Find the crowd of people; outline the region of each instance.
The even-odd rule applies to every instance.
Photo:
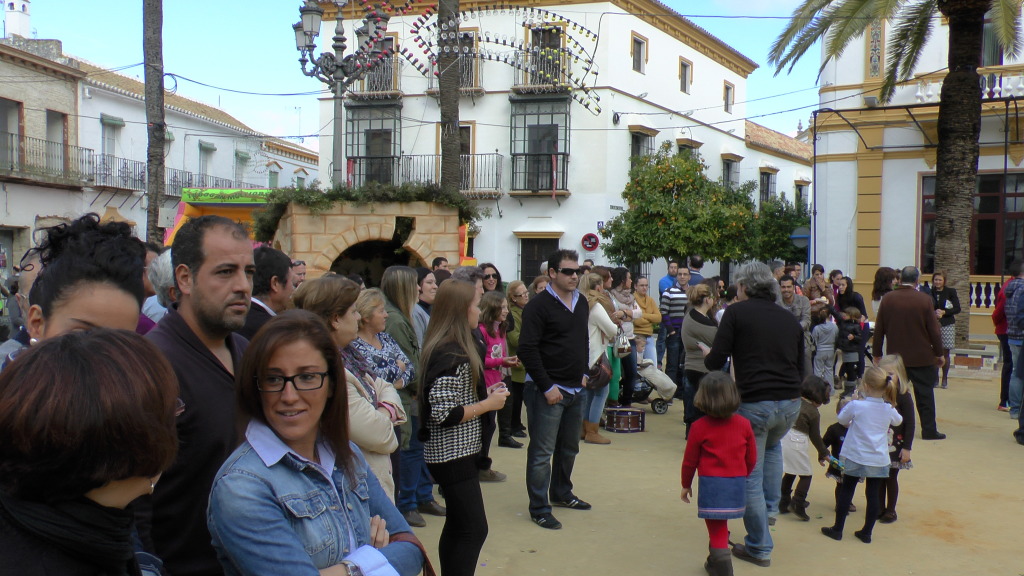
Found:
[[[836,481],[836,521],[821,532],[840,540],[858,483],[866,484],[866,521],[855,537],[870,543],[875,522],[895,523],[899,470],[908,468],[917,424],[925,441],[946,438],[936,427],[934,387],[946,387],[960,301],[940,271],[923,291],[916,268],[878,269],[871,296],[874,324],[850,277],[815,264],[805,283],[800,265],[746,264],[727,280],[703,277],[700,256],[672,262],[659,282],[623,267],[600,266],[564,248],[550,255],[538,275],[505,282],[494,263],[453,268],[441,257],[426,267],[390,266],[372,289],[363,278],[329,273],[306,279],[306,264],[266,245],[254,249],[244,226],[216,215],[190,219],[178,230],[170,248],[140,242],[123,223],[104,223],[91,214],[44,231],[39,244],[22,259],[12,296],[19,313],[13,336],[0,351],[0,548],[12,551],[4,568],[19,574],[90,573],[143,575],[271,574],[396,575],[434,574],[429,555],[412,531],[432,516],[444,519],[436,554],[442,576],[473,575],[489,531],[481,483],[507,481],[489,456],[492,446],[524,452],[530,520],[543,529],[561,529],[554,509],[591,510],[575,491],[573,471],[581,442],[601,446],[613,441],[599,432],[607,409],[647,402],[638,368],[654,362],[675,384],[688,439],[681,469],[682,500],[689,502],[697,476],[697,511],[708,527],[710,551],[705,567],[711,575],[732,574],[732,558],[768,567],[774,545],[770,528],[781,513],[805,520],[813,454]],[[1017,262],[1015,276],[998,295],[996,324],[1015,368],[1024,338],[1024,273]],[[1001,406],[1019,418],[1024,379],[1012,368],[1005,370]],[[838,423],[821,434],[819,411],[837,393]],[[730,549],[727,521],[742,518],[746,536]]]

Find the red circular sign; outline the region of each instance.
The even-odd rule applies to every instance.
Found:
[[[594,251],[598,248],[599,244],[599,239],[597,235],[592,233],[588,233],[583,236],[581,244],[585,250],[590,251]]]

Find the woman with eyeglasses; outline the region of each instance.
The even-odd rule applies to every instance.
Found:
[[[214,547],[226,575],[328,574],[341,576],[386,575],[416,576],[422,570],[425,556],[422,547],[380,484],[358,448],[350,442],[348,399],[344,369],[336,344],[323,320],[311,312],[293,309],[271,319],[253,338],[236,373],[237,414],[244,425],[244,440],[219,470],[211,491],[207,520]]]
[[[525,384],[526,372],[521,362],[510,369],[510,397],[498,415],[499,439],[498,444],[503,447],[520,448],[524,445],[515,438],[527,438],[526,429],[522,422],[523,392]],[[522,281],[516,280],[509,283],[507,293],[509,313],[506,337],[509,355],[516,356],[522,325],[523,310],[530,297],[529,289]]]
[[[116,576],[159,574],[159,568],[148,555],[135,553],[133,500],[151,493],[162,472],[172,464],[179,448],[175,420],[181,409],[177,380],[169,363],[154,345],[132,331],[98,328],[57,335],[24,351],[0,375],[0,503],[0,548],[3,552],[0,573],[27,576],[97,574]]]
[[[503,291],[503,288],[501,276],[495,265],[490,263],[484,263],[479,266],[483,273],[483,285],[485,293],[495,291]]]
[[[361,292],[354,282],[337,275],[330,274],[304,282],[292,297],[297,308],[313,312],[328,324],[333,342],[341,352],[344,362],[350,426],[350,440],[358,446],[390,498],[394,498],[395,487],[391,455],[399,447],[394,427],[407,419],[393,381],[402,382],[395,374],[379,372],[373,358],[354,345],[358,340],[358,328],[364,321],[373,318],[374,311],[358,304],[371,292],[375,292],[379,309],[383,310],[382,298],[377,290]],[[383,319],[376,320],[383,331]]]
[[[423,390],[420,398],[422,423],[419,431],[429,472],[444,490],[448,511],[439,541],[439,559],[443,576],[473,576],[488,530],[480,483],[479,470],[491,468],[484,453],[484,443],[494,432],[494,419],[487,417],[489,412],[500,410],[509,394],[505,386],[500,383],[488,389],[486,385],[483,343],[472,333],[481,320],[480,297],[474,284],[452,279],[438,290],[433,317],[427,329],[423,353]]]

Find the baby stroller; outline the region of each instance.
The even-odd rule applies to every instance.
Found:
[[[634,401],[640,401],[647,400],[654,393],[655,397],[650,399],[651,408],[654,413],[659,415],[667,413],[669,404],[677,388],[674,382],[664,373],[657,368],[651,359],[641,359],[637,365],[639,376],[633,396]]]

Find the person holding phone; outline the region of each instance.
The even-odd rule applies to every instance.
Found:
[[[439,288],[433,307],[432,319],[427,328],[421,360],[422,371],[419,439],[423,442],[425,462],[431,475],[444,491],[447,513],[439,542],[440,572],[446,576],[469,576],[473,574],[488,531],[478,471],[490,469],[490,463],[484,451],[484,440],[489,441],[496,427],[491,413],[501,409],[510,393],[501,381],[488,389],[484,373],[486,355],[481,342],[473,335],[473,328],[479,325],[481,316],[480,305],[481,297],[474,284],[452,278]]]

